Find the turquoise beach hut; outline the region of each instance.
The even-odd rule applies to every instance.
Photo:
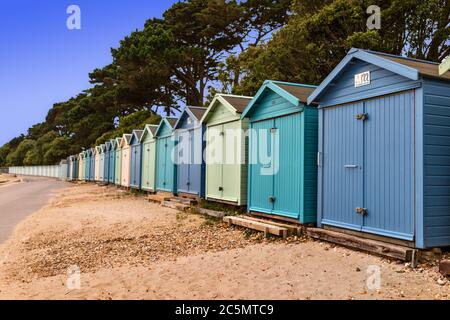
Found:
[[[272,81],[265,81],[255,96],[240,116],[249,118],[249,158],[248,181],[248,211],[255,213],[259,213],[282,219],[290,219],[302,223],[311,223],[316,221],[317,191],[317,184],[318,114],[317,108],[306,103],[308,97],[316,87],[309,85]]]
[[[176,167],[174,151],[175,145],[174,128],[178,118],[163,117],[156,131],[157,145],[156,156],[157,160],[156,173],[156,185],[157,191],[176,193]]]

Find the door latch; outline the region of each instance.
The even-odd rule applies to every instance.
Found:
[[[365,121],[368,120],[369,116],[367,113],[363,113],[361,114],[357,114],[356,117],[357,120]]]
[[[277,199],[273,196],[270,196],[268,199],[269,203],[274,203],[276,200]]]
[[[223,187],[219,187],[219,189],[218,187],[219,191],[223,191]]]
[[[357,214],[359,214],[363,216],[367,216],[368,214],[368,210],[365,208],[357,207],[355,210]]]

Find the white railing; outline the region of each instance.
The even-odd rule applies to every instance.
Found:
[[[58,165],[38,166],[31,166],[13,167],[9,167],[9,173],[18,175],[31,176],[44,177],[55,178],[63,180],[67,180],[67,163]]]

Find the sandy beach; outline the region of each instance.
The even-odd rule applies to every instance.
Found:
[[[142,195],[134,195],[116,188],[82,183],[58,192],[47,206],[22,221],[9,239],[0,246],[0,299],[450,299],[450,284],[440,276],[435,264],[425,264],[413,269],[403,263],[304,238],[290,238],[285,241],[277,238],[264,239],[260,234],[233,227],[200,215],[179,212],[150,202]],[[376,289],[370,285],[373,268],[380,271],[380,282]],[[73,279],[74,265],[80,272],[79,289],[68,286]]]

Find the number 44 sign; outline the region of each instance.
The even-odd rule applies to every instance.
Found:
[[[355,87],[359,87],[363,86],[368,85],[371,83],[371,76],[370,71],[365,71],[367,72],[360,73],[355,75],[355,81],[354,85]]]
[[[450,56],[447,56],[442,62],[439,66],[439,75],[443,75],[445,73],[450,70]]]

